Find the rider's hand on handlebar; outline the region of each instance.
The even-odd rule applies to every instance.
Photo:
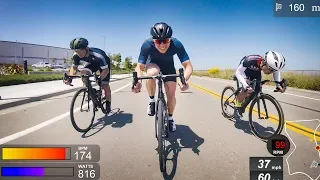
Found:
[[[189,85],[187,81],[185,86],[184,84],[183,86],[182,82],[179,81],[178,84],[180,88],[181,91],[186,91],[189,87]]]
[[[142,85],[141,82],[137,82],[133,89],[131,90],[135,93],[139,93],[141,90]]]
[[[279,92],[284,93],[285,92],[285,88],[283,88],[280,86],[279,85],[276,89],[278,93]]]

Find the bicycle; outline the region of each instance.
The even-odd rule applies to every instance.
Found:
[[[256,83],[260,83],[262,87],[266,82],[271,82],[280,83],[281,87],[286,88],[286,82],[284,78],[281,82],[268,80],[258,81],[254,79],[248,83],[253,89],[254,91],[243,101],[242,106],[238,109],[240,116],[244,113],[247,106],[251,103],[249,110],[249,123],[252,133],[259,138],[265,141],[276,135],[281,133],[283,129],[284,125],[284,115],[283,110],[279,102],[272,96],[268,94],[263,93],[261,87],[261,91],[255,92]],[[278,126],[274,133],[270,136],[262,136],[254,126],[252,119],[252,115],[254,106],[257,102],[258,110],[258,119],[269,119],[269,117],[266,105],[266,100],[269,100],[276,108],[279,118],[275,121],[279,122]],[[221,102],[222,112],[223,116],[229,119],[233,119],[235,115],[236,110],[234,101],[237,96],[243,87],[239,87],[238,79],[234,76],[232,76],[233,80],[237,82],[237,91],[231,86],[226,86],[222,92],[221,98]],[[261,116],[260,111],[260,100],[262,100],[263,106],[265,110],[264,117]],[[233,93],[225,101],[224,95],[227,90],[231,90]],[[234,109],[233,113],[229,113],[226,111],[227,105]],[[232,101],[228,100],[234,95],[236,95]],[[278,88],[273,92],[279,92]],[[276,118],[271,118],[274,119]]]
[[[165,138],[169,137],[168,132],[168,112],[166,100],[165,100],[162,86],[163,84],[163,79],[167,77],[179,77],[183,85],[186,85],[183,68],[179,68],[179,74],[175,74],[163,75],[161,71],[160,74],[156,76],[147,76],[137,77],[137,72],[133,72],[133,81],[132,90],[138,81],[138,80],[149,79],[157,79],[158,81],[158,98],[156,102],[155,119],[155,135],[158,141],[159,163],[161,172],[164,172],[166,168],[166,164],[165,162],[166,158],[165,151],[166,146],[165,142]]]
[[[71,83],[73,78],[80,78],[84,81],[85,85],[86,86],[82,88],[76,92],[72,99],[70,109],[70,117],[73,127],[79,132],[85,132],[89,131],[92,126],[95,116],[95,112],[99,110],[97,109],[100,108],[104,114],[107,114],[106,110],[103,105],[104,105],[103,100],[104,102],[105,98],[102,98],[101,81],[100,77],[95,73],[91,75],[67,75],[65,72],[64,76],[64,80],[69,80],[70,84],[70,86],[74,86]],[[80,128],[76,123],[74,118],[74,114],[73,109],[74,111],[75,102],[76,98],[82,93],[84,93],[81,104],[80,108],[80,112],[86,111],[86,112],[90,111],[90,101],[92,101],[93,107],[93,115],[91,119],[90,125],[86,128]],[[98,84],[99,88],[98,90],[92,87],[91,82],[95,82]],[[87,102],[88,108],[87,110],[83,110],[84,101],[88,101]],[[93,76],[95,80],[90,80],[89,78]],[[86,94],[88,94],[87,99],[85,100]]]

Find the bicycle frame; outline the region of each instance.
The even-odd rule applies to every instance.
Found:
[[[97,82],[99,87],[98,92],[99,93],[102,93],[101,86],[101,80],[95,72],[93,75],[67,75],[65,72],[65,77],[72,77],[70,78],[80,77],[83,81],[85,85],[88,90],[89,95],[94,104],[98,106],[104,111],[104,110],[101,103],[101,94],[98,97],[97,95],[97,91],[96,89],[92,87],[91,82]],[[93,81],[88,78],[93,77],[96,79]],[[83,99],[81,105],[81,110],[83,104],[84,98]],[[70,86],[73,86],[71,83]]]

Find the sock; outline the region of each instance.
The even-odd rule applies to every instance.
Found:
[[[150,102],[155,102],[154,96],[149,96],[150,98]]]
[[[169,114],[168,120],[173,120],[172,115],[173,114]]]

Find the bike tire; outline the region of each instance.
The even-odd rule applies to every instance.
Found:
[[[95,116],[95,110],[96,106],[93,102],[92,104],[92,107],[93,115],[91,119],[90,125],[86,128],[84,129],[79,127],[75,121],[74,116],[74,111],[73,113],[76,98],[82,93],[88,93],[87,88],[83,88],[79,90],[78,90],[73,97],[71,102],[70,109],[70,116],[71,122],[74,128],[79,132],[88,132],[92,126]]]
[[[249,111],[249,123],[252,133],[257,137],[264,141],[268,140],[276,135],[281,133],[283,129],[284,125],[284,116],[282,108],[276,99],[271,96],[272,95],[265,94],[261,94],[260,99],[257,97],[254,99],[253,100],[250,106]],[[270,136],[264,136],[259,133],[253,125],[252,116],[253,109],[254,105],[258,102],[256,101],[261,99],[268,100],[276,107],[277,112],[279,116],[278,121],[279,121],[278,126],[274,133]]]
[[[230,119],[234,118],[234,114],[235,108],[233,112],[234,113],[229,113],[225,111],[224,106],[225,102],[224,97],[224,93],[228,90],[230,90],[234,93],[231,95],[235,95],[234,92],[235,94],[235,89],[231,86],[226,86],[223,90],[221,96],[221,105],[223,116],[229,119]]]
[[[165,132],[163,131],[165,130],[164,123],[165,117],[163,116],[164,114],[165,109],[163,102],[160,100],[157,105],[158,106],[158,110],[157,112],[158,116],[157,125],[157,131],[158,149],[159,159],[160,171],[163,172],[166,170],[165,155],[165,140],[164,136],[163,136]]]

